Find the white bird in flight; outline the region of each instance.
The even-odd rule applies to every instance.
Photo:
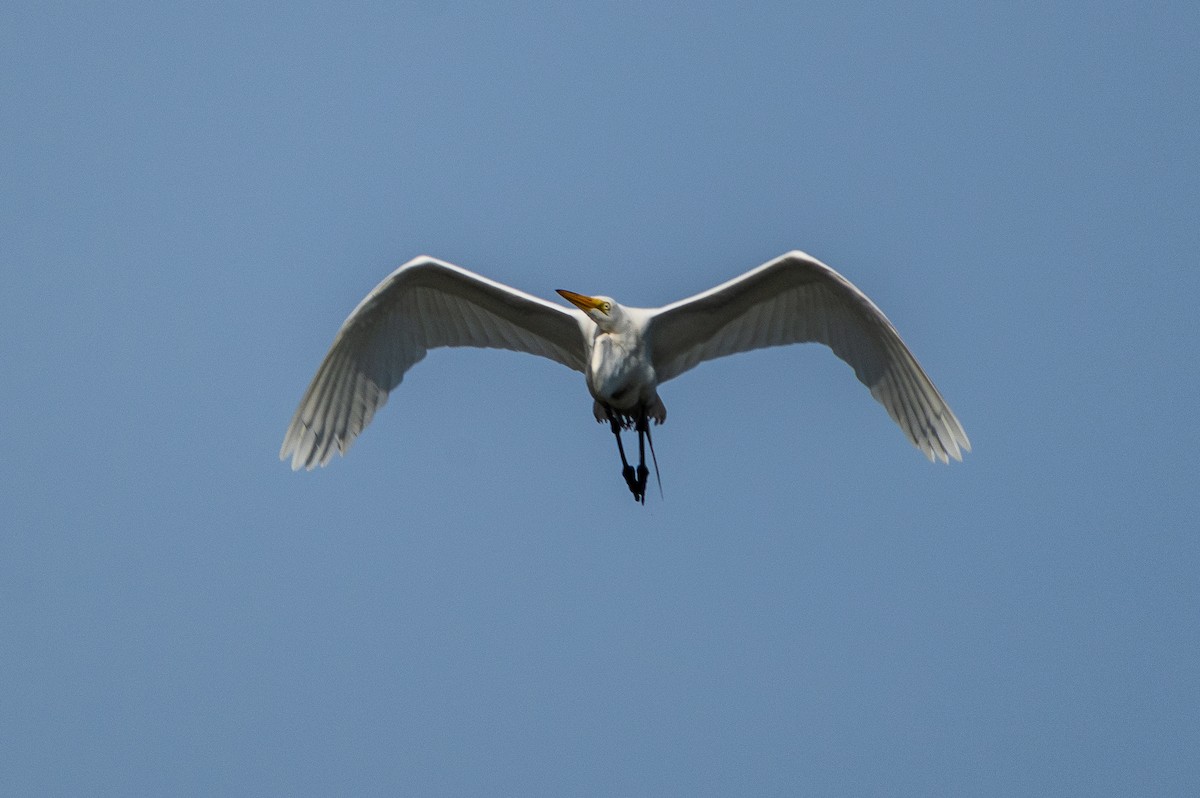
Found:
[[[420,256],[399,267],[366,296],[344,322],[291,420],[280,451],[280,459],[291,457],[292,470],[326,465],[336,451],[344,455],[409,369],[434,348],[463,346],[514,350],[546,357],[585,374],[596,421],[609,423],[617,441],[625,481],[637,501],[644,503],[648,475],[643,444],[650,441],[650,419],[661,424],[667,415],[657,387],[705,361],[755,349],[805,342],[823,343],[851,367],[906,435],[930,460],[959,460],[971,446],[962,426],[883,312],[863,293],[829,266],[802,252],[792,251],[710,290],[657,309],[625,307],[609,297],[558,291],[573,307],[554,304],[434,258]],[[627,460],[621,438],[622,429],[639,433],[639,463],[636,470]]]

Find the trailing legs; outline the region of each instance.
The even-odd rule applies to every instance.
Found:
[[[634,496],[635,500],[644,503],[644,480],[642,480],[640,489],[635,470],[628,462],[624,449],[621,437],[622,422],[616,414],[610,408],[606,408],[611,430],[615,436],[622,464],[622,475]]]
[[[649,417],[644,409],[639,409],[636,420],[618,413],[605,405],[603,409],[615,438],[622,464],[622,475],[636,501],[644,504],[649,472],[645,462],[645,451],[648,443],[661,493],[661,483],[650,430]],[[638,436],[638,450],[639,460],[636,470],[628,461],[621,436],[621,429],[636,429]]]

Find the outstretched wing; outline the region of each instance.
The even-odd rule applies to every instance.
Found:
[[[801,251],[793,251],[715,288],[657,310],[651,320],[648,334],[659,383],[673,378],[704,361],[749,350],[803,342],[817,342],[829,346],[837,356],[847,363],[913,443],[930,459],[961,459],[961,450],[971,450],[964,429],[887,318],[870,299],[836,271]]]
[[[346,319],[302,399],[286,432],[279,459],[291,457],[293,470],[327,464],[335,450],[344,454],[404,376],[431,348],[461,346],[508,349],[547,357],[580,372],[585,369],[586,355],[580,312],[542,300],[447,263],[423,256],[404,264],[373,289]]]

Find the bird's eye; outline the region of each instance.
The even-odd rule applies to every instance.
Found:
[[[611,311],[611,304],[607,302],[604,302],[602,306],[603,312],[607,313]]]

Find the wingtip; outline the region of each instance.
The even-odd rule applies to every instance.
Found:
[[[290,427],[282,443],[278,456],[280,461],[287,461],[293,454],[295,447]]]
[[[292,461],[288,464],[291,471],[295,472],[299,470],[302,466],[301,458],[298,450],[293,447],[289,448],[285,443],[285,448],[281,450],[279,457],[280,461],[285,462]]]
[[[959,434],[953,436],[949,444],[944,450],[949,457],[948,459],[944,454],[941,460],[947,464],[952,459],[957,462],[963,462],[963,454],[971,452],[971,447],[969,442],[960,430]]]
[[[311,441],[305,441],[311,434],[311,430],[305,427],[297,428],[290,427],[285,437],[279,453],[279,459],[284,462],[291,460],[289,465],[292,472],[303,470],[311,471],[316,464],[313,457],[313,446]]]

